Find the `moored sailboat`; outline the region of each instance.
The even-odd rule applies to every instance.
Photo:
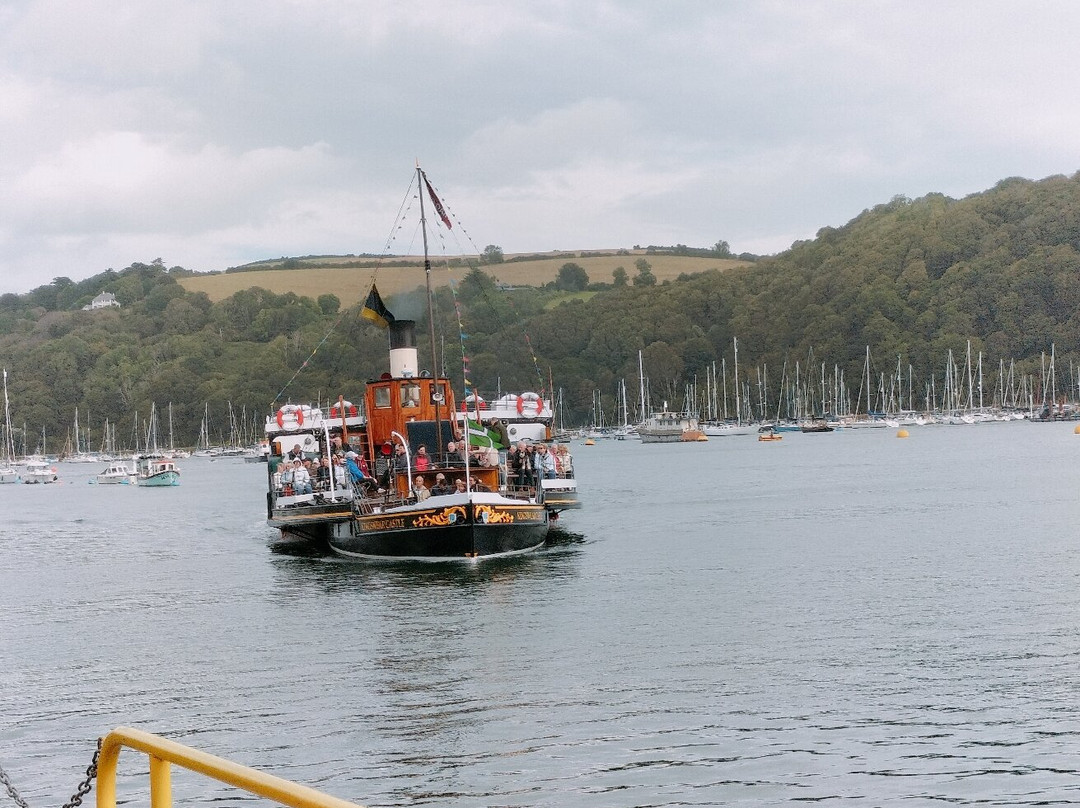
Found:
[[[180,482],[180,471],[173,459],[166,456],[158,450],[156,405],[152,403],[150,419],[146,439],[147,452],[136,456],[136,484],[140,487],[167,487],[178,486]]]
[[[14,464],[15,452],[13,433],[11,426],[10,413],[7,385],[7,372],[6,367],[3,371],[4,395],[4,419],[0,436],[0,484],[21,482],[21,474]]]

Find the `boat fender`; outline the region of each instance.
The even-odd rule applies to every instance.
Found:
[[[276,414],[276,420],[279,427],[283,429],[293,430],[302,426],[304,422],[303,410],[299,407],[291,405],[287,405],[279,409]]]
[[[538,417],[543,409],[543,402],[540,396],[535,393],[523,393],[517,397],[517,410],[519,414],[528,417]],[[532,411],[527,413],[527,409]]]

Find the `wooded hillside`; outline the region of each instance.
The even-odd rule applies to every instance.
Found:
[[[732,339],[738,336],[743,379],[767,364],[771,399],[777,396],[782,366],[823,364],[844,374],[850,389],[857,388],[868,346],[876,375],[911,365],[916,390],[941,382],[947,354],[964,355],[968,340],[989,369],[1015,361],[1017,370],[1039,378],[1044,354],[1056,347],[1059,391],[1077,389],[1080,377],[1075,370],[1080,328],[1080,174],[1037,181],[1006,179],[990,190],[957,201],[936,194],[915,200],[899,198],[866,211],[842,227],[827,227],[779,256],[723,271],[706,271],[671,280],[639,278],[631,255],[622,286],[588,272],[589,293],[568,288],[578,273],[559,274],[562,286],[501,290],[485,272],[505,267],[458,268],[457,310],[449,288],[438,289],[436,313],[440,352],[453,376],[460,378],[463,343],[473,381],[480,389],[538,390],[551,381],[565,392],[569,423],[588,420],[595,389],[611,402],[620,378],[636,391],[638,350],[644,351],[645,371],[654,397],[680,402],[687,383],[703,380],[707,368],[724,359],[731,373]],[[25,295],[0,296],[0,363],[9,369],[13,422],[32,434],[64,435],[78,406],[96,426],[106,417],[130,431],[134,415],[172,401],[178,440],[193,444],[207,403],[221,424],[228,401],[236,411],[268,413],[281,390],[293,402],[342,394],[359,399],[364,382],[385,370],[386,335],[328,292],[316,297],[246,288],[220,300],[185,288],[190,272],[153,261],[76,284],[62,277]],[[415,294],[386,295],[392,312],[426,318],[421,298]],[[115,293],[123,308],[91,312],[78,310],[102,289]],[[423,344],[421,366],[431,365]]]

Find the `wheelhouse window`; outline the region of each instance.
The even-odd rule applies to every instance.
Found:
[[[376,408],[389,408],[391,405],[391,391],[389,387],[377,387],[374,392],[375,394],[374,399]]]

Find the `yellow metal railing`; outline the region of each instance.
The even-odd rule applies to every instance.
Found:
[[[355,804],[289,781],[133,728],[118,727],[103,739],[98,762],[96,808],[116,808],[116,774],[120,751],[124,746],[149,755],[150,767],[150,808],[172,808],[171,776],[170,763],[293,808],[361,808]]]

